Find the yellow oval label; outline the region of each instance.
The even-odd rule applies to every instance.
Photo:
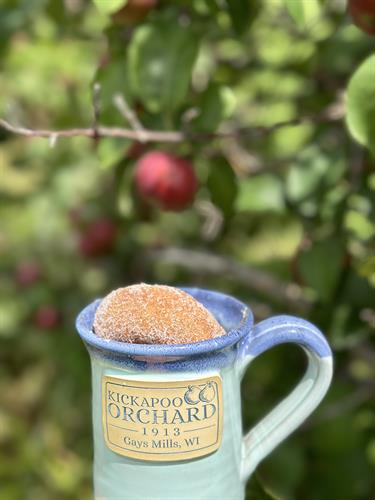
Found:
[[[112,451],[127,457],[152,461],[169,461],[186,460],[207,455],[217,450],[221,443],[223,414],[222,385],[221,379],[218,375],[202,379],[175,381],[138,381],[104,375],[102,382],[102,399],[103,427],[106,444]]]

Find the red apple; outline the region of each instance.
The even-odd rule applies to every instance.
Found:
[[[16,270],[16,274],[15,279],[18,284],[24,286],[28,286],[33,284],[39,280],[41,276],[41,270],[39,265],[35,263],[26,261],[18,264]]]
[[[107,254],[113,249],[117,234],[117,228],[114,222],[110,219],[103,217],[91,223],[82,234],[79,244],[79,247],[82,254],[87,257],[95,257]]]
[[[60,314],[58,310],[54,306],[48,305],[41,305],[36,311],[34,315],[33,321],[36,327],[42,330],[50,330],[54,328],[59,324],[60,320]]]
[[[189,206],[192,202],[198,188],[198,181],[194,170],[191,164],[186,160],[168,153],[157,151],[151,151],[141,157],[136,166],[135,179],[136,186],[138,191],[141,196],[156,203],[165,210],[177,211],[182,210]]]
[[[349,0],[348,5],[348,11],[352,18],[354,24],[360,29],[370,35],[375,35],[375,0]]]
[[[125,6],[120,9],[112,15],[112,19],[115,24],[122,25],[130,25],[135,24],[140,22],[147,16],[148,12],[154,8],[157,4],[159,0],[128,0]]]

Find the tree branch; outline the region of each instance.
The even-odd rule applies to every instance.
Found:
[[[127,121],[131,127],[138,135],[138,141],[142,143],[146,142],[145,135],[145,130],[142,124],[133,110],[129,106],[127,102],[122,94],[116,94],[113,98],[113,102],[115,106],[121,114]]]
[[[33,129],[15,126],[3,119],[0,119],[0,127],[12,133],[28,137],[37,137],[48,138],[55,135],[57,138],[68,137],[74,137],[79,136],[91,138],[98,136],[102,138],[107,137],[112,137],[125,138],[137,141],[139,140],[139,133],[133,130],[119,127],[107,127],[101,126],[96,128],[76,128],[59,130]],[[144,132],[146,142],[181,142],[185,140],[183,133],[171,131],[157,131],[145,130]]]
[[[95,82],[93,86],[92,95],[93,118],[93,123],[94,137],[98,138],[98,132],[97,132],[99,124],[100,115],[101,111],[100,100],[101,87],[99,83]]]
[[[197,200],[194,205],[198,213],[202,216],[204,221],[201,228],[201,234],[202,238],[206,241],[213,241],[218,235],[223,225],[224,220],[223,215],[220,209],[208,200]]]
[[[223,139],[237,137],[259,137],[266,136],[281,128],[301,125],[305,123],[327,123],[337,121],[342,119],[344,115],[344,106],[334,105],[317,115],[313,115],[286,121],[279,122],[267,127],[260,126],[241,128],[234,130],[205,133],[200,133],[176,131],[155,131],[142,128],[141,132],[138,127],[134,129],[130,129],[118,127],[94,126],[90,128],[77,128],[58,130],[33,129],[16,126],[5,120],[0,118],[0,127],[14,134],[29,137],[55,138],[72,137],[79,136],[91,138],[95,138],[116,137],[129,139],[140,142],[140,134],[143,142],[155,142],[174,143],[198,141],[205,141],[211,139]]]
[[[201,275],[216,275],[231,279],[260,294],[268,297],[280,304],[281,303],[301,312],[305,312],[311,307],[311,303],[303,296],[302,289],[297,285],[283,282],[263,271],[239,263],[229,258],[204,251],[191,250],[173,247],[153,250],[147,252],[146,259],[178,265],[194,273]]]

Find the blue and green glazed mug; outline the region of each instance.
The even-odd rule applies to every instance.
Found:
[[[246,482],[258,464],[282,441],[295,430],[318,405],[327,391],[332,377],[332,354],[326,339],[316,327],[304,320],[284,315],[267,319],[254,326],[252,311],[238,300],[220,293],[194,288],[185,290],[205,306],[226,330],[227,335],[197,343],[174,345],[154,345],[132,344],[105,340],[95,335],[92,330],[94,316],[100,300],[95,301],[81,312],[77,320],[77,328],[90,353],[92,368],[94,451],[94,483],[95,499],[118,500],[211,500],[216,499],[239,500],[244,498]],[[272,347],[284,343],[296,343],[305,350],[308,360],[308,368],[302,380],[290,395],[243,437],[242,433],[240,383],[246,369],[253,359]]]

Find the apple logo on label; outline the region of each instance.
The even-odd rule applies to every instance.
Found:
[[[199,395],[201,391],[199,387],[193,385],[189,385],[187,390],[184,396],[184,398],[187,404],[194,405],[198,403],[199,403],[200,399]]]
[[[215,390],[214,386],[212,382],[208,382],[205,387],[201,390],[199,394],[199,398],[202,402],[206,402],[206,403],[210,402],[214,399],[215,395]]]

